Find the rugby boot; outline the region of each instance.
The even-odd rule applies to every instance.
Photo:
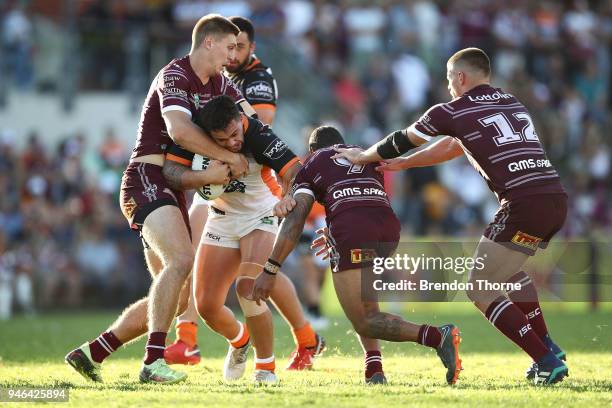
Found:
[[[102,382],[101,371],[101,364],[94,361],[91,356],[89,345],[87,342],[78,348],[73,350],[65,356],[65,362],[75,369],[80,374],[86,379],[96,382]]]
[[[554,353],[551,351],[537,362],[538,369],[534,379],[534,385],[551,385],[562,381],[568,374],[568,368],[563,361],[556,357]]]
[[[230,345],[224,363],[223,374],[224,380],[239,380],[244,374],[246,366],[250,344],[250,342],[242,347],[236,348]]]
[[[150,364],[143,364],[139,377],[141,383],[150,383],[171,384],[183,381],[187,378],[187,374],[173,369],[169,367],[163,358],[159,358]]]
[[[258,369],[254,371],[254,382],[257,384],[274,384],[278,383],[278,379],[274,372],[273,371]]]
[[[316,334],[316,345],[312,347],[298,347],[292,352],[289,363],[286,369],[289,370],[308,370],[312,368],[314,359],[325,351],[326,345],[324,338],[318,334]]]
[[[383,372],[377,372],[370,377],[365,379],[365,383],[371,385],[385,385],[387,384],[387,380]]]
[[[462,362],[459,356],[459,345],[461,341],[460,333],[458,328],[452,324],[448,324],[439,327],[442,337],[440,344],[436,351],[443,364],[447,369],[446,380],[449,385],[455,384],[462,369]]]
[[[549,335],[546,335],[543,340],[544,344],[554,353],[556,357],[563,361],[566,361],[566,353],[558,346],[554,343]],[[538,370],[538,364],[534,361],[530,367],[526,371],[525,376],[528,381],[533,381],[536,375]]]
[[[178,338],[175,342],[166,347],[164,354],[164,358],[167,364],[197,365],[201,360],[201,356],[200,351],[197,345],[190,347]]]

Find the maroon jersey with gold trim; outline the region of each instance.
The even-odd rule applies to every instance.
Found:
[[[409,127],[410,131],[427,140],[435,136],[448,135],[458,140],[470,162],[486,181],[489,187],[501,202],[526,195],[564,193],[558,174],[548,159],[536,133],[532,120],[526,108],[512,95],[488,85],[480,85],[451,102],[438,104],[430,108],[419,120]]]
[[[188,55],[182,58],[173,60],[158,73],[152,83],[142,109],[138,131],[138,136],[131,158],[152,154],[164,154],[166,150],[173,142],[168,134],[162,114],[168,111],[176,110],[181,111],[191,116],[208,101],[217,96],[228,95],[238,103],[244,100],[242,94],[233,82],[220,73],[210,78],[204,85],[191,67]]]
[[[346,210],[357,207],[382,207],[391,208],[387,194],[384,188],[383,175],[374,169],[379,163],[372,163],[365,165],[354,165],[344,159],[330,159],[336,152],[333,147],[318,150],[309,156],[296,176],[293,187],[294,195],[298,193],[306,193],[312,196],[325,207],[327,224],[337,215]],[[337,145],[335,147],[353,147],[355,146]]]

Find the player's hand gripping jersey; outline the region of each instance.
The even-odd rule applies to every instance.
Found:
[[[559,176],[549,161],[537,136],[533,122],[526,108],[512,95],[488,85],[480,85],[451,102],[438,104],[429,109],[409,130],[427,140],[439,135],[448,135],[457,139],[470,162],[486,181],[501,202],[528,195],[564,193]]]
[[[207,83],[203,85],[201,81],[191,67],[188,55],[182,58],[173,60],[156,75],[150,87],[142,111],[138,131],[138,137],[131,158],[152,154],[164,154],[166,150],[172,143],[167,131],[165,123],[162,117],[163,113],[174,110],[181,111],[191,116],[208,101],[217,96],[228,95],[239,105],[244,99],[241,93],[233,82],[221,74],[211,77]]]
[[[248,215],[254,217],[271,215],[271,210],[278,200],[282,190],[270,170],[275,170],[281,177],[298,159],[285,143],[274,134],[270,128],[255,119],[241,115],[244,132],[244,143],[241,153],[245,155],[249,162],[249,172],[247,176],[231,181],[221,196],[210,202],[213,207],[230,215]],[[170,149],[166,158],[184,165],[190,167],[194,154],[174,144]]]

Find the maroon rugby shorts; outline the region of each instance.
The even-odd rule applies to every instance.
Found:
[[[185,194],[181,191],[171,189],[162,173],[162,167],[152,164],[137,162],[131,162],[124,172],[122,179],[120,195],[120,206],[123,214],[133,230],[140,231],[145,220],[150,213],[163,206],[170,205],[178,207],[182,213],[185,224],[190,232],[191,232]]]
[[[333,273],[346,270],[372,267],[374,257],[387,257],[393,254],[397,247],[399,241],[401,228],[400,223],[394,212],[389,207],[356,207],[339,214],[332,219],[329,226],[329,237],[331,249],[330,261]]]
[[[510,248],[533,256],[538,248],[546,248],[548,243],[563,226],[567,215],[567,194],[542,194],[522,197],[508,201],[501,205],[493,220],[488,226],[483,234],[486,238]]]

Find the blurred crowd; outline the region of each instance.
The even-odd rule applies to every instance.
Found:
[[[144,93],[152,76],[170,59],[188,52],[191,28],[199,16],[212,12],[250,17],[256,28],[257,48],[277,77],[280,89],[279,105],[298,107],[312,126],[325,122],[339,125],[352,143],[372,144],[390,131],[408,125],[431,104],[447,100],[445,61],[455,51],[466,46],[482,47],[492,58],[494,84],[514,94],[530,111],[550,160],[559,170],[572,201],[564,235],[579,236],[609,232],[611,218],[610,137],[612,94],[612,0],[529,1],[525,0],[391,0],[369,1],[350,0],[226,1],[182,0],[82,0],[71,10],[63,0],[29,1],[9,0],[0,4],[2,37],[2,69],[11,89],[53,93],[66,79],[62,74],[66,56],[77,65],[73,79],[77,89],[87,91],[105,90]],[[103,147],[87,146],[87,135],[72,135],[59,146],[45,146],[44,135],[30,135],[24,152],[11,150],[10,135],[3,135],[0,184],[0,249],[0,281],[12,267],[13,276],[40,274],[45,292],[61,291],[63,304],[87,301],[87,290],[101,285],[135,286],[126,290],[126,297],[141,284],[131,278],[134,268],[142,268],[140,256],[130,256],[133,245],[117,206],[118,179],[133,140],[133,135],[114,136],[111,129]],[[405,226],[404,234],[478,236],[497,206],[479,175],[461,158],[446,165],[394,174],[390,182],[394,205]]]
[[[0,283],[0,319],[9,315],[12,303],[25,313],[34,313],[35,308],[90,306],[116,306],[138,299],[148,287],[148,275],[144,266],[140,242],[129,229],[121,213],[117,210],[119,183],[128,157],[125,145],[117,138],[112,129],[108,129],[104,142],[87,154],[87,141],[83,134],[72,135],[50,150],[44,146],[40,136],[34,133],[28,135],[26,147],[18,152],[14,147],[14,135],[4,131],[0,136]]]

